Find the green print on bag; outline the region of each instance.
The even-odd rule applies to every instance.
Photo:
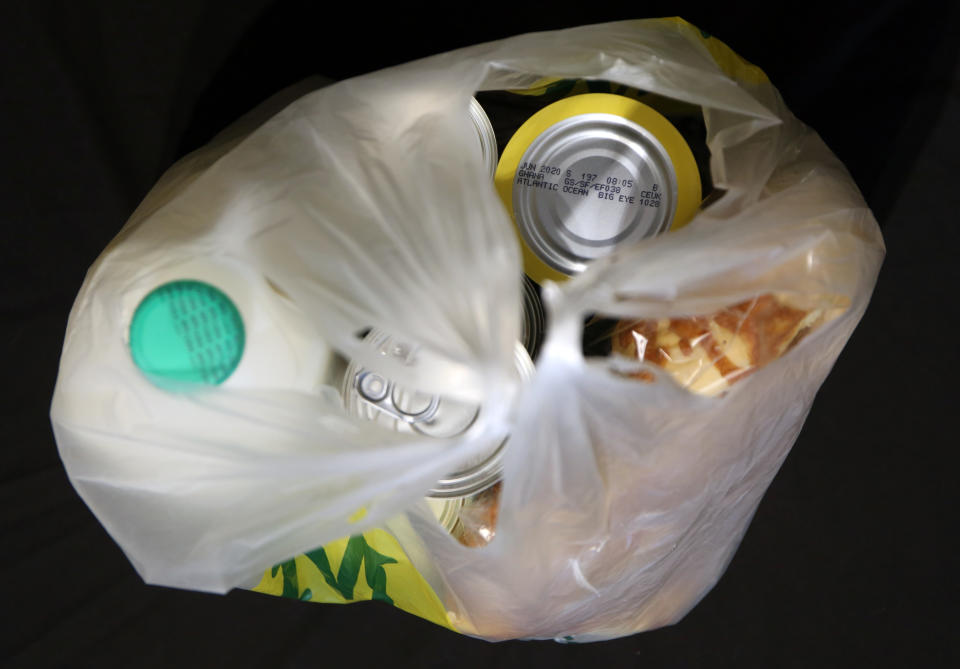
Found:
[[[445,606],[431,586],[416,569],[395,536],[380,528],[374,528],[360,534],[342,538],[265,570],[260,583],[252,589],[261,593],[317,603],[348,603],[371,600],[381,601],[455,631]],[[413,529],[397,519],[395,529],[413,537]]]
[[[398,563],[395,559],[381,554],[369,546],[362,535],[355,535],[350,538],[335,577],[325,550],[321,548],[303,554],[318,568],[325,581],[346,600],[354,600],[354,592],[361,566],[363,564],[365,580],[373,593],[371,599],[384,602],[393,605],[393,601],[386,593],[387,577],[384,565]],[[309,587],[301,594],[299,590],[299,581],[295,560],[289,560],[273,567],[272,575],[276,576],[278,570],[282,570],[283,578],[283,597],[309,600],[313,596]]]

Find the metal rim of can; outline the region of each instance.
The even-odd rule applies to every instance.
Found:
[[[433,420],[440,410],[442,399],[431,395],[424,409],[416,413],[405,412],[385,410],[385,401],[392,398],[395,387],[390,381],[383,379],[385,386],[379,389],[380,405],[364,397],[359,388],[369,372],[352,361],[344,373],[341,392],[346,410],[352,415],[373,420],[383,413],[395,428],[403,421],[412,426],[417,422],[412,419]],[[442,498],[462,498],[481,492],[501,479],[503,468],[502,458],[509,437],[501,442],[487,455],[477,462],[444,477],[427,493],[427,497]],[[524,381],[530,378],[535,370],[531,357],[521,342],[517,342],[514,348],[514,364],[520,379]],[[373,330],[364,339],[379,342],[382,347],[393,340],[381,331]],[[470,420],[466,423],[460,433],[468,429],[479,413],[480,407],[476,407]]]
[[[427,503],[438,523],[447,533],[452,533],[456,526],[460,516],[460,512],[465,502],[465,497],[446,498],[428,497],[426,499]]]
[[[531,358],[536,359],[541,339],[545,331],[545,313],[537,284],[524,273],[522,294],[523,306],[522,328],[521,339]]]
[[[562,281],[583,269],[588,261],[612,251],[616,245],[684,226],[695,215],[701,199],[701,185],[695,158],[685,139],[667,119],[650,107],[632,98],[604,93],[589,93],[566,98],[550,104],[531,116],[511,138],[500,157],[495,179],[497,190],[513,219],[523,255],[525,271],[537,284],[547,280]],[[623,167],[622,157],[610,148],[625,147],[634,153],[634,163],[652,164],[663,174],[671,174],[672,210],[656,225],[611,237],[611,244],[597,244],[598,240],[550,229],[550,222],[531,225],[538,217],[535,193],[541,193],[539,189],[520,189],[518,179],[521,166],[542,156],[571,165],[590,159],[589,141],[589,137],[577,138],[578,124],[600,134],[610,146],[600,151],[600,160]],[[559,236],[581,251],[587,250],[584,258],[556,243]],[[558,139],[561,150],[567,144],[567,156],[551,145]],[[564,179],[565,172],[551,175]],[[558,207],[565,202],[553,202]]]
[[[477,133],[481,151],[481,155],[492,180],[495,175],[498,162],[498,152],[496,136],[490,120],[484,109],[475,98],[471,98],[469,110],[471,118]]]

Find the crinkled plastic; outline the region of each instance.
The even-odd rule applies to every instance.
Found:
[[[818,389],[866,308],[885,251],[879,229],[850,176],[817,135],[792,116],[764,74],[683,21],[657,19],[530,34],[447,53],[331,85],[300,98],[244,137],[231,137],[188,157],[167,174],[89,271],[70,317],[51,414],[60,453],[76,489],[148,583],[218,592],[254,585],[266,568],[337,539],[379,526],[391,530],[443,604],[456,630],[490,639],[553,638],[583,641],[616,637],[676,622],[719,580],[762,496],[796,438]],[[533,379],[521,387],[510,370],[519,331],[521,263],[515,233],[477,152],[467,109],[474,91],[523,88],[547,76],[606,79],[699,105],[704,108],[714,185],[726,192],[687,226],[598,260],[569,282],[543,286],[550,326]],[[271,296],[263,327],[248,332],[250,350],[286,346],[275,369],[215,388],[170,393],[153,386],[132,363],[125,338],[133,290],[180,261],[228,267],[257,298]],[[691,392],[658,365],[625,357],[583,358],[582,323],[591,313],[632,322],[712,314],[769,294],[837,308],[816,329],[758,369],[713,396]],[[477,422],[461,437],[445,440],[392,432],[344,413],[337,389],[310,375],[320,368],[302,356],[329,348],[414,387],[483,404]],[[509,442],[494,541],[466,548],[435,523],[421,498],[438,478],[508,434]],[[405,368],[380,357],[355,334],[374,326],[416,345],[421,364]]]

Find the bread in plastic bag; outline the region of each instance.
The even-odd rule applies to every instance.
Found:
[[[272,566],[353,536],[382,598],[402,560],[382,557],[394,541],[437,601],[452,629],[488,639],[545,638],[585,641],[616,637],[676,622],[718,582],[766,489],[795,440],[822,382],[867,307],[884,251],[878,226],[846,170],[813,131],[792,116],[766,76],[714,38],[679,20],[656,19],[530,34],[451,52],[337,83],[301,97],[248,134],[215,142],[172,167],[87,274],[70,316],[51,413],[60,453],[74,487],[148,583],[216,592],[256,585]],[[724,193],[683,228],[602,257],[566,283],[543,285],[550,326],[532,379],[521,385],[511,368],[519,330],[521,261],[515,233],[476,148],[467,110],[476,90],[522,89],[546,78],[602,78],[703,107],[712,181]],[[150,285],[175,276],[223,282],[246,317],[246,348],[235,374],[220,386],[165,389],[153,385],[131,360],[127,324]],[[746,373],[701,393],[687,377],[622,342],[605,358],[583,357],[584,320],[599,313],[629,332],[668,333],[656,323],[717,322],[717,316],[771,300],[799,311],[808,322]],[[414,387],[482,405],[477,421],[460,437],[438,439],[390,431],[344,413],[338,389],[326,382],[332,350]],[[492,541],[466,546],[438,525],[421,498],[441,476],[509,435]],[[413,344],[421,364],[411,368],[381,357],[355,333],[381,328]]]

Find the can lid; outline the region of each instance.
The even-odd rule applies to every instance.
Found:
[[[637,100],[618,95],[594,93],[569,97],[544,107],[525,122],[508,143],[498,164],[496,186],[514,220],[523,251],[526,274],[539,283],[546,279],[558,281],[583,270],[589,261],[611,253],[617,245],[641,240],[687,223],[695,214],[700,201],[701,185],[694,156],[680,133],[664,116]]]
[[[365,369],[355,363],[350,363],[344,375],[342,392],[345,407],[350,414],[373,421],[396,430],[411,431],[430,436],[450,438],[463,433],[472,425],[479,413],[481,407],[449,398],[423,393],[403,387],[374,371]],[[481,491],[497,482],[501,478],[504,441],[491,445],[490,451],[468,462],[459,470],[444,477],[429,491],[428,496],[441,498],[462,497]],[[397,346],[390,336],[375,329],[365,337],[386,355],[396,355],[408,360],[409,352],[406,346]],[[533,362],[523,345],[518,342],[514,351],[515,367],[520,378],[527,379],[534,373]]]
[[[482,158],[490,174],[491,179],[495,176],[498,159],[498,153],[496,136],[490,120],[482,106],[475,98],[471,98],[469,110],[472,121],[477,132]]]
[[[170,391],[189,384],[217,385],[225,381],[240,364],[245,344],[245,333],[243,321],[235,304],[223,291],[207,283],[194,280],[180,280],[163,284],[149,293],[140,303],[134,313],[129,330],[129,347],[134,362],[153,384]]]

